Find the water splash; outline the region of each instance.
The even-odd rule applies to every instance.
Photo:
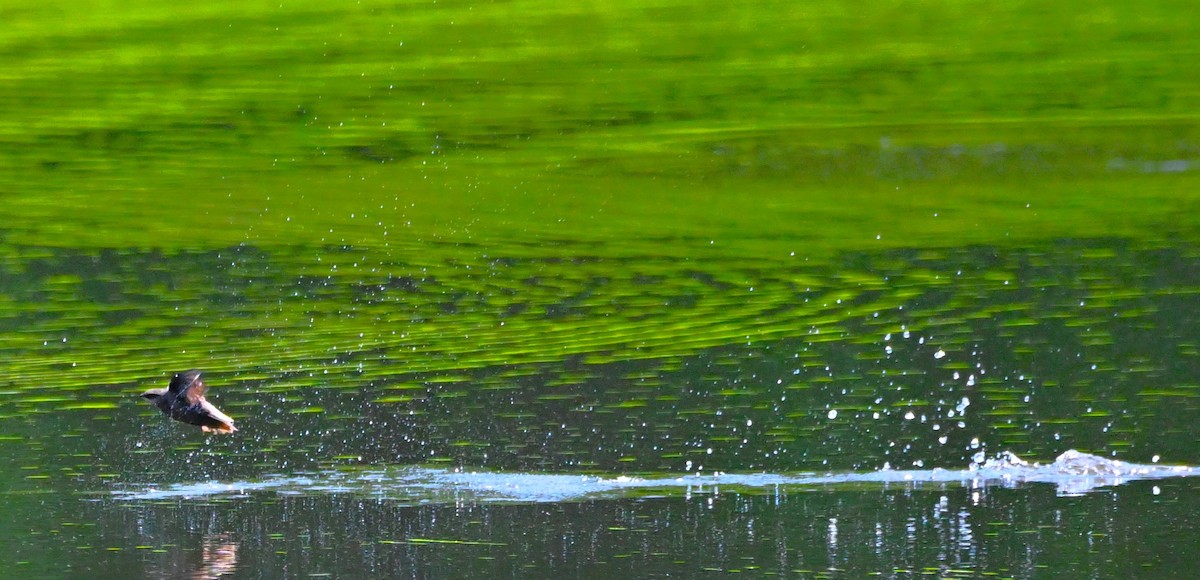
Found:
[[[1069,450],[1047,465],[1028,462],[1007,451],[989,460],[979,456],[967,469],[885,470],[862,473],[790,474],[693,474],[657,477],[607,477],[588,475],[476,472],[412,466],[378,468],[350,471],[327,471],[308,474],[271,476],[258,481],[202,482],[119,489],[111,492],[116,499],[129,501],[246,496],[254,493],[271,492],[285,495],[354,494],[416,504],[477,503],[544,503],[717,492],[722,488],[748,490],[778,487],[828,486],[842,484],[955,484],[975,488],[994,486],[1012,487],[1027,484],[1055,484],[1059,495],[1081,495],[1101,488],[1117,486],[1136,480],[1200,476],[1200,467],[1134,464]]]

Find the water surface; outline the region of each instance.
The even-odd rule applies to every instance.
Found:
[[[1200,465],[1200,231],[1200,101],[1185,79],[1198,78],[1199,31],[1183,5],[1110,4],[1096,8],[986,4],[872,6],[852,15],[833,3],[752,6],[666,2],[550,5],[543,2],[402,4],[212,3],[183,10],[156,5],[99,6],[51,1],[8,11],[0,44],[0,410],[3,567],[31,577],[231,577],[699,576],[712,571],[791,576],[1189,576],[1198,504],[1193,466]],[[208,436],[166,418],[136,396],[188,368],[204,369],[211,400],[237,420],[235,436]],[[1070,449],[1089,454],[1090,470],[1054,461]],[[986,473],[983,460],[1023,459]]]

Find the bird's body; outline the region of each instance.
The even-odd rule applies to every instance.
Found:
[[[201,371],[191,370],[174,375],[168,388],[149,389],[141,395],[170,417],[185,423],[200,426],[204,432],[230,433],[237,430],[232,419],[223,413],[205,399],[204,395],[208,387],[200,380]]]

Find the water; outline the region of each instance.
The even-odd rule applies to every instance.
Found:
[[[28,577],[407,577],[698,576],[720,572],[791,576],[1191,576],[1200,401],[1199,103],[1181,78],[1197,78],[1195,54],[1200,33],[1178,6],[1109,5],[1101,12],[994,5],[879,7],[851,17],[835,4],[748,7],[613,3],[572,7],[530,3],[312,6],[211,3],[194,11],[45,4],[12,13],[0,39],[7,60],[0,93],[0,467],[2,567]],[[188,368],[204,369],[210,400],[236,420],[239,432],[219,437],[170,420],[136,395]]]

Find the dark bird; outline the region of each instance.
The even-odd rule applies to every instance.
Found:
[[[205,432],[229,433],[237,431],[232,419],[223,413],[205,399],[204,395],[208,387],[200,380],[201,370],[190,370],[182,373],[175,374],[168,387],[150,389],[140,394],[172,418],[188,424],[197,425]]]

